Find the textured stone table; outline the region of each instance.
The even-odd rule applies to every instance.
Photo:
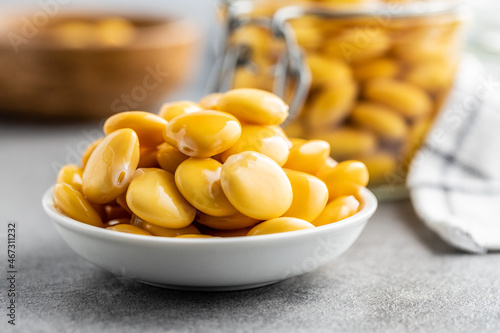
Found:
[[[75,125],[28,125],[0,119],[0,261],[0,332],[132,332],[136,331],[237,332],[299,331],[322,332],[500,332],[500,253],[479,256],[462,253],[447,246],[417,219],[409,202],[384,203],[354,245],[343,256],[314,272],[269,286],[245,291],[217,293],[182,292],[156,288],[117,278],[80,258],[62,240],[42,210],[40,202],[42,194],[55,180],[56,172],[52,167],[68,162],[76,162],[75,155],[95,132],[97,124]],[[6,237],[8,220],[17,222],[17,288],[16,327],[7,324],[7,278]]]

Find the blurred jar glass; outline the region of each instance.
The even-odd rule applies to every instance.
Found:
[[[257,0],[227,2],[224,10],[227,26],[227,42],[217,83],[219,91],[233,87],[252,87],[274,91],[283,96],[291,106],[291,116],[284,129],[289,136],[311,139],[324,139],[332,145],[332,157],[339,161],[352,159],[361,160],[367,165],[371,176],[370,185],[380,196],[393,198],[405,195],[404,184],[409,164],[431,125],[433,120],[448,96],[461,55],[462,29],[465,16],[461,6],[449,1],[401,1],[390,3],[382,1],[329,0],[300,1]]]

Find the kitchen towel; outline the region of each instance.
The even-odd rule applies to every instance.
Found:
[[[407,180],[407,184],[415,211],[428,227],[437,233],[441,238],[454,247],[473,253],[483,253],[500,250],[500,81],[484,70],[479,62],[473,58],[465,58],[458,73],[454,88],[443,110],[437,118],[425,141],[413,160]]]

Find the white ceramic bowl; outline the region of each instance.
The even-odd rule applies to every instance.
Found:
[[[58,212],[53,205],[53,187],[43,195],[43,208],[53,221],[58,232],[72,249],[87,260],[110,272],[152,285],[178,289],[201,290],[234,290],[251,288],[266,285],[311,271],[327,263],[341,254],[353,244],[376,209],[378,201],[369,190],[364,189],[362,193],[363,203],[361,210],[353,216],[332,224],[305,230],[284,233],[247,237],[218,238],[200,239],[156,237],[128,234],[99,228],[76,221]]]

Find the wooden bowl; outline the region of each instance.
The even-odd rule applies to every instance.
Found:
[[[179,18],[131,17],[121,18],[98,14],[59,14],[40,27],[36,25],[36,17],[26,13],[22,19],[0,19],[0,113],[19,116],[37,116],[47,118],[102,118],[117,112],[129,110],[149,110],[158,105],[168,92],[177,87],[193,74],[201,39],[200,34],[193,23],[186,19]],[[104,21],[112,26],[102,38],[100,30]],[[125,33],[120,32],[120,25],[125,27]],[[78,28],[91,27],[87,30]]]

